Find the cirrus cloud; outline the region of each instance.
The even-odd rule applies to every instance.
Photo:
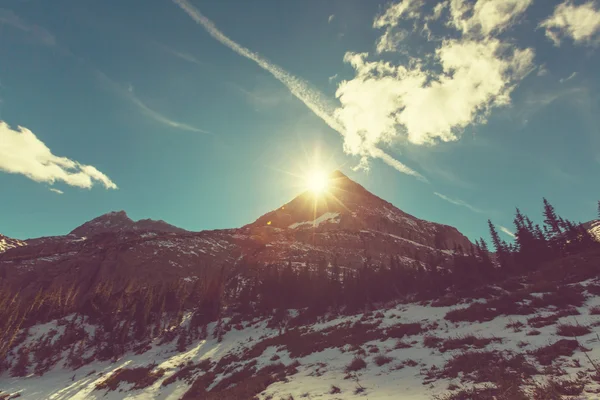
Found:
[[[434,192],[434,195],[452,204],[459,206],[465,207],[476,213],[482,213],[483,211],[471,205],[464,201],[459,199],[451,198],[447,196],[437,192]]]
[[[96,182],[102,185],[107,189],[117,189],[117,185],[107,176],[91,165],[85,165],[71,159],[54,155],[49,148],[28,129],[20,126],[15,131],[5,121],[0,121],[0,171],[15,174],[21,174],[37,182],[42,182],[51,184],[60,181],[72,186],[90,189]]]
[[[56,38],[48,31],[42,27],[32,24],[24,20],[10,10],[0,8],[0,25],[6,25],[15,29],[19,30],[28,34],[37,41],[47,46],[55,46],[57,43]]]

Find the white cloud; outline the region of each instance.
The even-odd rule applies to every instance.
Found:
[[[378,39],[376,46],[376,52],[379,54],[387,52],[391,52],[395,51],[399,49],[399,45],[408,37],[409,33],[404,30],[396,30],[389,28],[391,29],[386,29],[385,33]]]
[[[474,3],[468,0],[450,0],[450,6],[451,18],[449,24],[460,30],[464,34],[481,36],[486,37],[494,33],[498,33],[503,31],[513,24],[516,18],[520,17],[533,2],[533,0],[479,0]]]
[[[439,3],[434,7],[432,15],[426,17],[427,22],[428,21],[434,21],[440,19],[441,16],[443,12],[449,4],[448,0]]]
[[[336,112],[336,116],[344,123],[348,131],[346,144],[353,152],[365,145],[390,144],[403,129],[409,142],[417,144],[433,144],[436,140],[453,141],[458,139],[459,130],[475,122],[482,122],[493,107],[510,104],[510,94],[515,84],[532,68],[533,52],[529,50],[510,49],[497,39],[491,38],[484,41],[460,40],[448,40],[435,52],[443,71],[431,79],[432,74],[416,63],[414,67],[396,66],[384,61],[368,61],[367,54],[347,53],[346,60],[355,68],[356,74],[353,80],[341,82],[336,94],[342,105]]]
[[[306,105],[313,113],[324,121],[328,126],[342,135],[347,143],[348,135],[346,127],[336,116],[335,105],[324,95],[305,81],[289,73],[282,68],[272,63],[260,55],[240,45],[228,37],[216,27],[213,23],[186,0],[172,0],[178,5],[197,23],[203,27],[212,37],[241,56],[253,61],[264,70],[268,72],[285,86],[292,94]],[[392,157],[372,143],[358,149],[351,146],[343,146],[350,155],[360,156],[361,160],[359,167],[368,168],[368,158],[376,157],[381,159],[389,165],[401,172],[414,176],[424,181],[425,179],[422,175]]]
[[[60,195],[64,194],[64,192],[58,189],[54,188],[53,188],[48,189],[52,192],[59,194],[62,194]]]
[[[507,228],[503,226],[500,225],[498,226],[500,231],[513,238],[515,238],[516,237],[514,233],[510,230]]]
[[[559,46],[563,37],[568,37],[572,39],[575,44],[597,45],[600,41],[600,13],[594,1],[590,1],[576,6],[572,1],[568,0],[556,6],[552,15],[540,24],[540,27],[545,28],[545,33],[548,38],[553,41],[556,46]]]
[[[375,18],[373,25],[374,28],[393,27],[398,25],[402,18],[412,19],[420,17],[422,8],[425,4],[425,0],[401,0],[399,3],[391,4],[382,14]]]
[[[335,15],[333,14],[331,14],[328,18],[328,23],[330,23],[335,19]]]
[[[69,185],[84,188],[91,188],[97,181],[108,189],[117,189],[117,185],[104,174],[92,166],[81,164],[68,158],[54,155],[48,147],[29,130],[23,127],[18,127],[18,130],[13,130],[4,122],[0,120],[0,171],[16,174],[22,174],[35,181],[52,184],[57,181],[61,181]]]
[[[545,65],[541,65],[538,67],[537,76],[545,76],[549,74],[549,71]]]
[[[422,13],[422,8],[425,4],[425,0],[401,0],[399,3],[391,4],[382,14],[375,18],[373,23],[373,27],[378,29],[385,28],[383,35],[378,40],[376,46],[377,53],[392,52],[397,50],[400,43],[408,36],[408,32],[402,29],[398,29],[398,25],[402,19],[416,19],[420,17]]]
[[[478,213],[482,213],[483,211],[469,204],[462,200],[458,199],[454,199],[437,192],[434,192],[434,196],[435,195],[444,200],[452,204],[468,208],[469,209],[474,212]]]
[[[347,53],[344,60],[356,70],[354,79],[341,82],[336,93],[341,105],[335,112],[336,118],[346,127],[345,148],[351,154],[362,154],[364,150],[393,143],[399,140],[421,145],[458,140],[464,128],[470,125],[484,122],[493,108],[510,105],[510,95],[516,86],[534,67],[532,49],[519,49],[495,36],[509,28],[525,10],[532,1],[502,0],[480,0],[475,3],[458,0],[451,0],[450,13],[443,18],[443,6],[434,11],[434,16],[443,19],[439,23],[457,28],[459,36],[452,35],[438,42],[433,57],[411,57],[408,63],[396,64],[379,57],[375,58],[366,53]],[[375,19],[374,27],[397,27],[403,19],[417,19],[422,22],[422,2],[413,0],[393,4],[380,16]],[[378,53],[383,42],[387,47],[387,37],[392,32],[387,28],[377,43]],[[395,49],[393,42],[388,49]]]

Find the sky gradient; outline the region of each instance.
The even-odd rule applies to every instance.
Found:
[[[592,1],[491,0],[442,2],[421,0],[388,1],[334,0],[326,2],[276,1],[186,1],[150,0],[145,2],[5,0],[0,9],[0,232],[14,238],[64,234],[82,223],[108,211],[125,210],[133,219],[158,218],[189,230],[239,227],[288,201],[303,189],[296,175],[317,162],[327,169],[338,168],[377,195],[419,218],[452,225],[472,239],[487,235],[487,218],[510,230],[515,206],[538,220],[544,195],[562,216],[583,222],[595,218],[600,166],[600,6]]]

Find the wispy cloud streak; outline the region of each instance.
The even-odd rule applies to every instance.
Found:
[[[97,78],[111,90],[129,101],[137,107],[143,114],[152,119],[167,126],[181,130],[213,135],[214,133],[183,123],[174,120],[167,117],[145,104],[140,98],[136,96],[132,88],[126,89],[114,81],[101,71],[95,69],[94,72]]]
[[[512,231],[507,228],[503,226],[499,225],[498,228],[499,226],[500,231],[513,238],[517,237],[515,235]]]
[[[42,43],[47,46],[55,46],[57,43],[56,38],[47,30],[39,26],[30,23],[20,18],[20,17],[10,10],[4,9],[0,9],[0,25],[6,25],[31,35]]]
[[[454,199],[440,193],[436,192],[434,192],[435,195],[444,200],[452,204],[468,208],[469,209],[474,212],[478,213],[482,213],[483,211],[469,204],[462,200],[458,199]]]
[[[336,107],[327,97],[308,83],[289,73],[280,67],[272,63],[257,53],[250,50],[233,41],[218,29],[213,22],[206,17],[197,9],[186,0],[172,0],[198,24],[202,26],[212,37],[241,56],[253,61],[260,67],[268,72],[285,86],[297,98],[301,101],[316,115],[320,118],[330,127],[344,137],[346,136],[346,129],[334,116]],[[416,177],[421,180],[426,181],[423,176],[378,148],[372,147],[363,149],[361,165],[365,166],[367,157],[378,157],[386,163],[399,171]]]
[[[188,62],[194,64],[201,66],[205,66],[205,63],[197,58],[191,54],[183,52],[181,52],[161,43],[154,43],[156,47],[157,47],[163,51],[172,55],[175,57]]]

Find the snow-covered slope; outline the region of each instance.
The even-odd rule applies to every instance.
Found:
[[[596,240],[600,241],[600,220],[595,220],[585,223],[584,225],[588,231]]]
[[[208,326],[208,338],[190,340],[183,351],[178,351],[176,341],[161,344],[154,340],[140,355],[130,351],[118,360],[92,363],[75,370],[64,365],[64,358],[42,377],[31,375],[24,378],[12,378],[7,372],[0,376],[0,395],[19,395],[22,400],[53,399],[249,399],[255,394],[261,399],[396,399],[425,400],[437,395],[444,399],[491,399],[500,392],[490,389],[503,384],[501,391],[520,390],[532,399],[556,399],[545,385],[549,381],[579,396],[566,399],[598,399],[600,390],[593,360],[600,358],[600,343],[595,330],[600,324],[600,281],[587,281],[566,286],[560,290],[581,292],[587,299],[578,306],[557,306],[552,304],[560,299],[549,294],[530,292],[520,300],[513,297],[514,304],[535,307],[522,315],[499,315],[484,322],[456,321],[457,315],[467,309],[468,304],[434,307],[440,304],[422,303],[397,304],[355,315],[329,317],[306,325],[293,319],[294,313],[285,322],[275,326],[266,319],[224,319],[219,327],[214,322]],[[24,344],[35,342],[52,331],[63,332],[68,319],[32,327]],[[569,336],[577,326],[583,331],[576,337]],[[487,300],[481,299],[469,305],[471,310]],[[509,394],[498,399],[519,399],[524,398]],[[84,324],[89,335],[93,334],[94,326]],[[217,329],[224,332],[218,340]],[[190,319],[184,318],[183,327]]]
[[[25,242],[17,239],[13,239],[0,234],[0,253],[2,253],[12,248],[24,246],[27,244]]]

